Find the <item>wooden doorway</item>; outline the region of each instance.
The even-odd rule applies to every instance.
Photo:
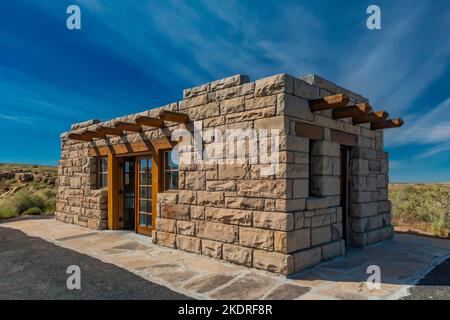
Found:
[[[135,169],[136,157],[121,157],[119,160],[119,174],[120,178],[119,195],[119,221],[121,229],[130,230],[135,230],[136,187],[136,180]]]
[[[342,237],[347,243],[348,239],[347,233],[349,229],[348,226],[349,221],[348,216],[349,181],[348,177],[349,171],[349,158],[350,148],[341,144],[340,151],[340,205],[342,208]]]
[[[136,161],[138,175],[137,176],[137,182],[136,189],[137,193],[136,228],[137,233],[150,235],[154,225],[155,215],[153,208],[153,157],[149,155],[137,157],[137,163]]]
[[[108,154],[108,228],[111,230],[123,229],[134,230],[138,233],[148,235],[155,229],[156,215],[156,200],[160,185],[160,171],[159,167],[161,163],[159,158],[161,153],[154,149],[152,152],[128,153],[118,155]]]

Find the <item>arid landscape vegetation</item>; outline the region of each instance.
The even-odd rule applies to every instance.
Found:
[[[449,238],[450,230],[450,184],[409,184],[395,183],[390,185],[390,199],[392,203],[392,218],[397,230],[404,231],[410,231]],[[10,218],[22,215],[53,214],[55,210],[56,196],[56,189],[55,185],[57,174],[57,168],[53,166],[25,165],[17,164],[0,164],[0,218]]]
[[[392,217],[396,230],[417,232],[440,236],[448,238],[450,233],[450,184],[390,184],[389,189],[389,196],[392,203]]]
[[[23,165],[19,164],[0,164],[0,218],[12,218],[21,215],[53,214],[55,210],[56,198],[56,190],[55,186],[57,173],[57,168],[53,166]]]

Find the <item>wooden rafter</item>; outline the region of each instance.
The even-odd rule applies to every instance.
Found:
[[[161,119],[144,116],[137,116],[135,120],[136,124],[148,126],[152,127],[161,128],[164,126],[164,121]]]
[[[361,104],[354,105],[339,109],[335,110],[333,110],[333,119],[339,119],[352,117],[364,114],[365,113],[372,111],[372,110],[371,106],[367,103],[359,103]]]
[[[89,130],[85,130],[82,134],[89,137],[102,139],[106,138],[106,134],[102,132],[95,131]]]
[[[85,141],[92,141],[93,139],[92,137],[87,135],[76,133],[70,133],[68,136],[68,137],[70,140]]]
[[[358,124],[367,123],[369,122],[372,123],[384,120],[388,118],[389,114],[382,110],[380,111],[372,112],[360,115],[353,117],[353,123],[354,125]]]
[[[99,126],[101,127],[97,128],[97,132],[101,133],[102,134],[108,135],[119,136],[123,134],[122,130],[118,130],[120,129],[104,126]]]
[[[311,100],[309,103],[311,111],[313,112],[331,109],[336,109],[345,107],[348,103],[349,102],[349,98],[344,94],[336,94],[338,95],[333,95],[317,99]]]
[[[181,123],[185,123],[189,121],[189,116],[186,114],[170,111],[162,110],[159,115],[160,119],[165,120],[163,121],[168,121]]]
[[[114,128],[124,131],[137,132],[141,132],[142,130],[142,129],[141,125],[135,123],[131,123],[122,121],[118,121],[114,123]]]
[[[371,130],[385,129],[390,128],[394,128],[401,127],[404,123],[405,122],[401,119],[387,119],[389,120],[384,120],[373,123],[371,123]]]

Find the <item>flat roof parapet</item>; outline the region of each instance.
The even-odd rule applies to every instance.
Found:
[[[204,84],[190,88],[183,89],[183,97],[184,99],[193,97],[215,91],[227,88],[238,86],[250,82],[249,76],[241,74],[237,74],[226,78],[213,81],[209,83]]]
[[[310,74],[299,77],[299,78],[310,84],[319,88],[327,91],[332,94],[338,94],[343,93],[347,95],[350,99],[354,99],[356,103],[369,102],[369,99],[359,94],[342,87],[326,79],[315,74]]]
[[[75,130],[88,127],[93,125],[96,124],[100,123],[101,121],[97,119],[91,119],[89,120],[77,123],[75,123],[71,125],[71,130]]]

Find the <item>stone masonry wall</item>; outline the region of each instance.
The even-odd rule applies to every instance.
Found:
[[[96,190],[97,164],[96,158],[88,157],[88,150],[83,144],[72,141],[65,141],[62,146],[62,156],[58,166],[57,202],[55,215],[56,219],[67,223],[71,223],[95,229],[105,229],[107,224],[107,189]]]
[[[238,75],[185,90],[183,101],[139,113],[155,117],[162,108],[189,114],[191,120],[201,120],[204,130],[214,127],[223,133],[227,129],[280,129],[279,171],[271,176],[262,176],[261,171],[266,165],[252,163],[248,158],[238,164],[213,163],[193,164],[180,163],[179,190],[158,193],[156,228],[152,235],[153,241],[161,245],[201,254],[247,266],[284,274],[290,274],[345,253],[345,244],[342,223],[344,214],[340,202],[340,147],[335,137],[336,133],[344,133],[355,137],[357,143],[351,149],[349,189],[348,237],[346,242],[356,246],[364,246],[391,236],[390,205],[387,199],[387,155],[383,150],[383,133],[369,130],[366,125],[353,126],[348,119],[333,120],[330,111],[311,113],[307,99],[345,92],[354,103],[368,100],[314,75],[298,78],[283,74],[250,82],[247,76]],[[59,168],[59,178],[57,219],[95,228],[106,228],[106,190],[95,190],[96,160],[87,156],[87,149],[90,143],[69,141],[66,134],[62,134],[62,157]],[[190,122],[186,125],[169,123],[163,130],[148,128],[143,132],[93,142],[96,146],[153,139],[167,135],[177,128],[184,128],[192,132],[194,125]],[[72,132],[98,126],[98,120],[73,126]],[[306,127],[311,130],[313,139],[298,134]],[[207,138],[202,147],[207,150],[213,145]],[[135,114],[117,119],[126,121],[134,119]],[[258,143],[250,138],[246,143]]]

